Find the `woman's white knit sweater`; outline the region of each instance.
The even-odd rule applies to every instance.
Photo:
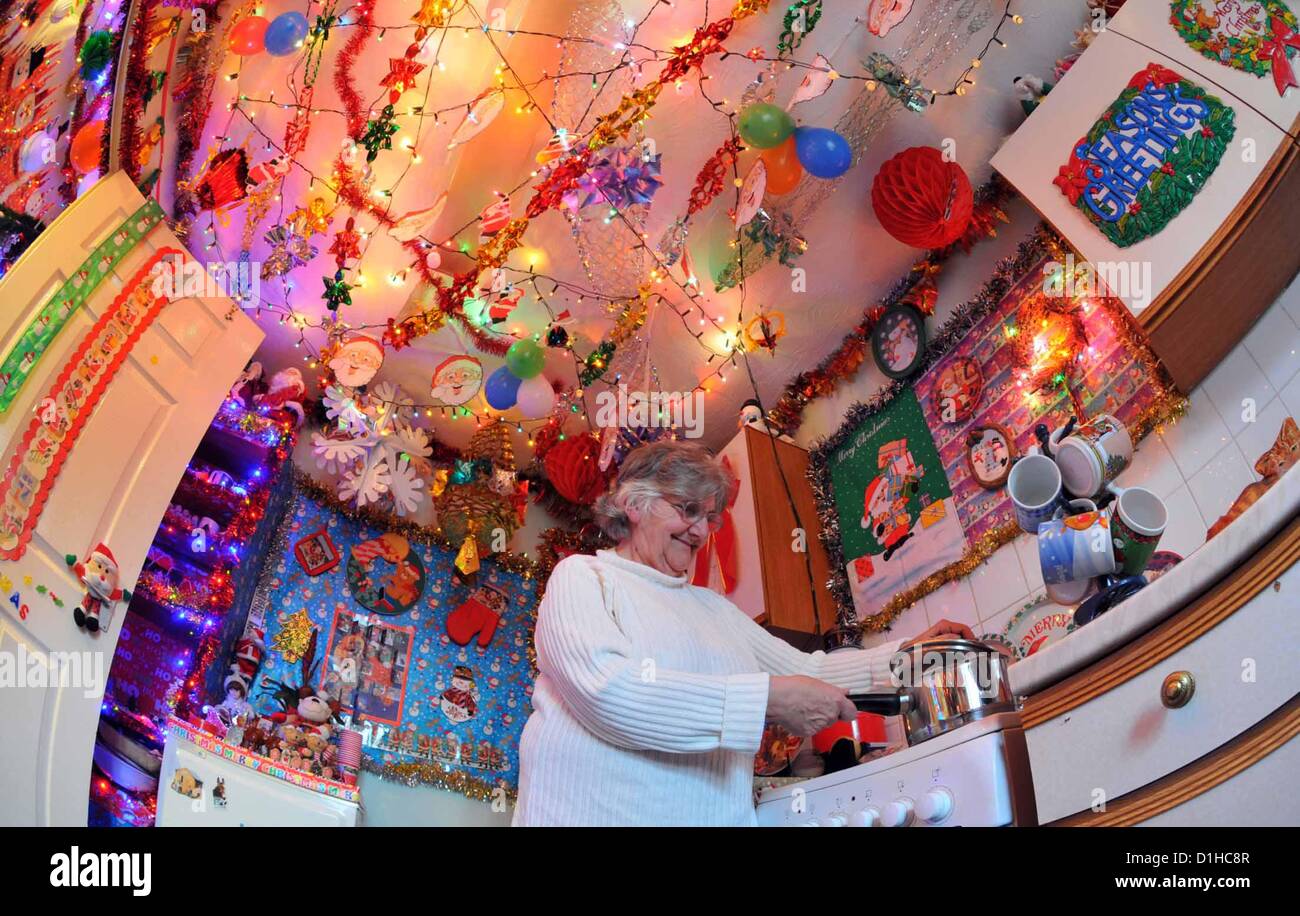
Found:
[[[803,653],[761,628],[724,597],[607,550],[596,556],[572,556],[557,564],[547,584],[535,629],[539,674],[520,748],[520,787],[514,825],[754,825],[752,770],[764,725],[769,675],[809,675],[857,691],[888,686],[887,662],[898,642],[865,651]]]

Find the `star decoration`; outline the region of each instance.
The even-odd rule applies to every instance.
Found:
[[[336,312],[341,305],[351,305],[350,291],[352,287],[343,281],[343,272],[339,269],[332,279],[328,277],[322,278],[325,287],[323,297],[327,307],[332,312]]]
[[[381,79],[381,84],[389,90],[389,101],[394,104],[403,93],[414,87],[416,76],[425,69],[425,65],[408,58],[389,58],[389,72]]]
[[[392,146],[392,136],[399,129],[394,120],[395,113],[393,105],[389,104],[383,109],[379,118],[368,121],[365,131],[358,142],[368,150],[367,157],[367,163],[372,161],[377,157],[379,150],[390,150]]]
[[[329,253],[335,256],[336,264],[340,271],[346,264],[347,260],[358,258],[360,254],[360,235],[354,228],[355,220],[349,217],[345,229],[337,233],[329,249]]]
[[[453,3],[449,0],[422,0],[419,11],[412,17],[412,21],[424,28],[441,28],[445,26],[447,15],[452,11]]]

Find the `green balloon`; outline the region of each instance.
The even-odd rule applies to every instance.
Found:
[[[738,128],[742,139],[750,146],[763,149],[775,147],[784,142],[794,131],[795,125],[790,115],[779,107],[766,103],[757,103],[749,106],[741,112]]]
[[[545,357],[544,350],[536,343],[530,339],[521,339],[512,344],[506,355],[506,364],[511,374],[521,379],[528,379],[536,376],[541,373],[544,367]]]

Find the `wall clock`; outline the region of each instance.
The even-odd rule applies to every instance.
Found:
[[[874,327],[872,333],[872,349],[875,360],[882,372],[891,379],[904,379],[915,373],[923,360],[925,349],[925,332],[924,319],[920,312],[908,305],[895,305],[887,310]]]

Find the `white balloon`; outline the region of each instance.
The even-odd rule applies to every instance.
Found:
[[[24,172],[35,172],[53,164],[55,142],[46,134],[42,132],[37,132],[26,139],[20,148],[19,155],[19,162]]]
[[[520,384],[517,391],[517,406],[526,418],[540,418],[546,416],[554,406],[556,398],[550,381],[541,373],[529,379],[523,380]]]

